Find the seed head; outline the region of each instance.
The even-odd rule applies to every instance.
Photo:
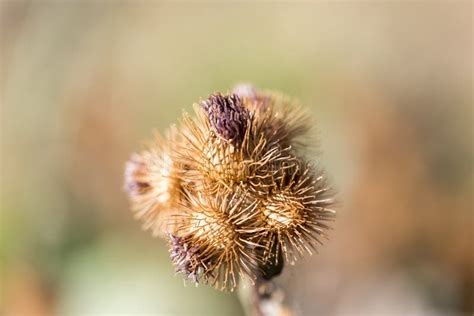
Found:
[[[176,216],[181,224],[177,233],[188,245],[192,245],[192,251],[187,253],[191,259],[190,269],[183,271],[213,286],[222,290],[232,290],[237,286],[239,277],[244,278],[255,279],[258,260],[254,255],[255,248],[259,246],[250,240],[253,233],[260,230],[255,224],[257,219],[256,203],[250,199],[246,193],[224,191],[211,197],[206,194],[197,193],[196,195],[191,195],[187,192],[183,208],[183,212]],[[203,271],[199,271],[199,267],[206,267]]]
[[[322,244],[321,238],[327,238],[325,231],[329,229],[328,222],[333,220],[335,211],[329,208],[334,202],[329,188],[322,173],[316,176],[313,168],[306,164],[296,163],[289,168],[283,169],[281,173],[275,176],[275,180],[266,197],[262,197],[261,212],[262,227],[266,230],[260,235],[258,243],[265,244],[264,261],[273,256],[281,249],[286,260],[292,262],[306,253],[312,254],[312,250],[316,249],[317,244]]]
[[[134,212],[136,217],[142,221],[144,229],[151,229],[154,235],[163,235],[173,228],[168,223],[169,216],[175,212],[175,207],[180,198],[180,185],[177,175],[176,166],[171,157],[171,144],[169,140],[164,140],[160,136],[156,136],[156,141],[139,154],[134,153],[126,164],[125,173],[125,190],[128,194],[131,207]]]
[[[322,172],[307,161],[304,155],[311,146],[311,121],[307,112],[302,109],[296,101],[278,93],[258,90],[250,85],[239,85],[229,94],[215,93],[194,106],[195,115],[184,113],[180,123],[165,140],[158,140],[141,153],[133,155],[126,167],[125,177],[126,187],[132,207],[138,217],[144,221],[146,228],[153,228],[154,232],[169,239],[171,259],[178,273],[183,273],[186,279],[211,285],[222,290],[234,290],[242,278],[253,280],[258,276],[269,279],[279,274],[284,266],[284,262],[292,262],[306,254],[311,254],[323,240],[335,213],[331,206],[334,202],[330,189]]]

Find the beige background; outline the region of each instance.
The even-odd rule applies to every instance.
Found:
[[[472,44],[472,1],[371,1],[276,3],[215,3],[132,1],[3,1],[1,20],[1,95],[2,99],[1,196],[1,313],[7,315],[144,315],[242,315],[242,310],[236,297],[203,287],[183,286],[181,278],[175,276],[164,243],[141,231],[139,223],[132,220],[122,188],[123,166],[130,153],[139,149],[142,141],[150,138],[153,127],[162,132],[196,101],[217,90],[226,91],[238,82],[249,81],[262,88],[277,89],[299,98],[318,120],[322,157],[311,157],[322,161],[339,193],[339,214],[329,241],[318,254],[286,269],[279,282],[288,290],[286,300],[298,315],[442,315],[473,311],[473,255]]]

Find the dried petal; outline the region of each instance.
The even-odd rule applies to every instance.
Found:
[[[207,112],[211,126],[218,135],[224,139],[232,142],[235,144],[240,144],[244,137],[248,126],[248,122],[250,118],[250,113],[243,105],[241,100],[238,95],[235,94],[225,95],[217,93],[212,95],[206,100],[201,102],[202,108]]]

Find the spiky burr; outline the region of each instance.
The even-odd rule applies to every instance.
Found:
[[[253,281],[259,278],[270,279],[280,273],[286,262],[293,262],[297,259],[313,252],[327,237],[327,232],[335,212],[331,207],[335,202],[323,172],[308,161],[304,154],[314,145],[308,142],[311,138],[313,124],[309,115],[296,101],[279,93],[258,90],[250,85],[239,85],[229,93],[215,93],[194,105],[195,116],[184,112],[181,122],[163,139],[158,137],[156,141],[140,154],[134,154],[127,164],[125,177],[127,190],[132,208],[147,228],[152,228],[156,235],[169,239],[171,257],[178,273],[183,273],[187,279],[212,285],[221,290],[234,290],[243,277]]]

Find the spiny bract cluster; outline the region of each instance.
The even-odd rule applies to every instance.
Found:
[[[155,141],[139,154],[134,154],[126,165],[125,184],[133,211],[154,234],[169,239],[171,258],[177,270],[196,282],[202,281],[222,290],[233,290],[238,284],[239,278],[247,277],[253,280],[258,276],[269,278],[280,273],[284,262],[292,262],[306,253],[310,254],[326,235],[327,225],[335,213],[329,207],[334,203],[322,172],[302,156],[311,135],[311,120],[295,101],[278,93],[259,91],[249,85],[239,85],[229,94],[216,93],[194,106],[195,116],[185,113],[179,125],[171,127],[165,139],[157,135]]]

